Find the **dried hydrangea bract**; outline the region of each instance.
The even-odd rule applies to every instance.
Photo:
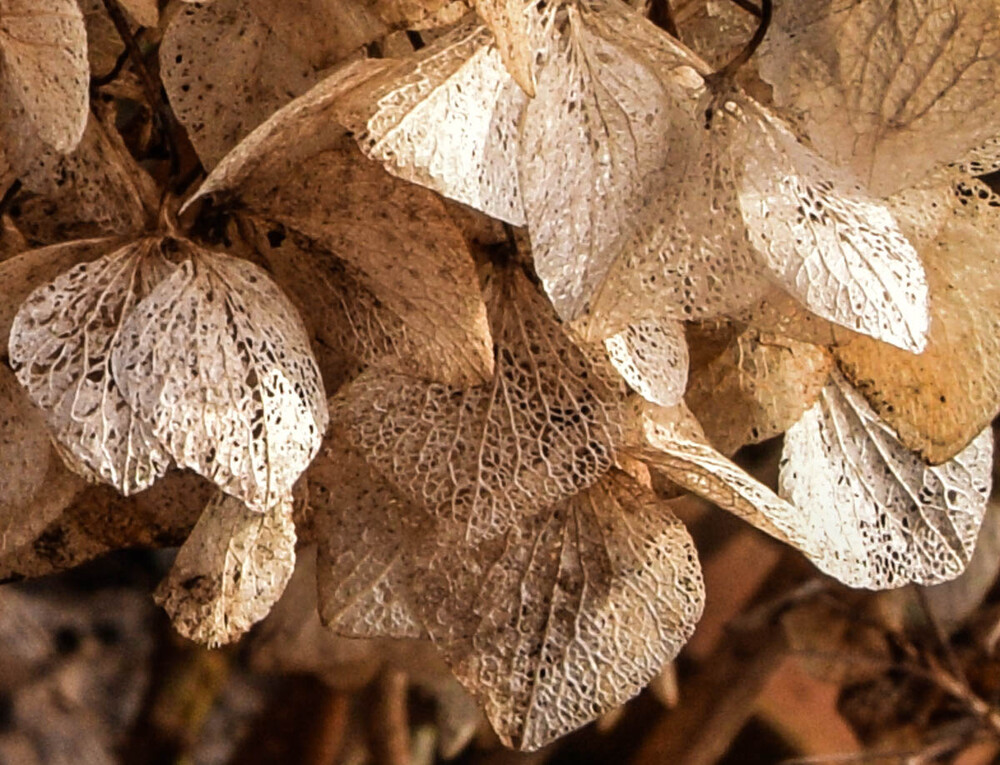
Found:
[[[514,225],[523,225],[525,221],[517,173],[518,121],[528,98],[504,67],[491,35],[481,24],[467,20],[438,40],[359,88],[344,105],[343,120],[356,136],[362,150],[395,175],[424,186]]]
[[[30,294],[14,319],[9,342],[10,363],[35,403],[45,412],[52,431],[73,459],[70,466],[84,471],[85,476],[105,481],[127,494],[147,488],[170,467],[170,456],[148,423],[132,411],[112,370],[112,353],[124,335],[124,325],[132,309],[171,273],[173,266],[159,254],[156,241],[147,239],[122,247],[94,261],[76,266]]]
[[[663,319],[663,321],[643,321],[630,325],[623,331],[605,340],[609,360],[630,386],[648,401],[663,406],[671,406],[678,403],[683,396],[688,377],[688,350],[682,323]]]
[[[685,396],[685,401],[704,429],[708,440],[723,454],[732,454],[744,445],[758,443],[780,434],[797,421],[815,401],[826,384],[833,366],[833,356],[823,347],[749,329],[741,333],[715,358],[693,370]]]
[[[338,634],[348,637],[427,637],[417,610],[408,602],[411,578],[421,575],[410,568],[411,545],[419,545],[424,533],[433,529],[432,521],[420,528],[421,512],[397,495],[357,454],[341,446],[333,446],[318,457],[309,471],[310,502],[316,513],[314,524],[318,530],[317,579],[320,617]],[[330,442],[343,442],[343,435],[335,430]]]
[[[441,554],[447,577],[431,572],[424,601],[438,619],[428,621],[428,628],[458,678],[483,703],[488,719],[506,745],[533,751],[633,697],[676,655],[692,633],[703,608],[704,590],[699,562],[690,536],[665,503],[622,472],[613,469],[595,484],[552,505],[508,530],[505,538],[469,550],[453,544]],[[462,576],[478,570],[479,574],[472,582],[459,582]],[[472,604],[454,593],[478,593]],[[455,619],[442,624],[442,614],[453,614]]]
[[[291,487],[318,451],[328,420],[323,386],[304,326],[291,302],[260,268],[244,260],[198,248],[187,241],[174,241],[180,263],[126,318],[113,353],[113,374],[130,406],[146,418],[154,435],[178,464],[201,473],[260,513],[291,498]]]
[[[219,205],[232,207],[241,217],[258,217],[258,227],[286,228],[296,233],[300,246],[334,279],[344,274],[379,304],[374,318],[384,326],[380,334],[390,354],[399,354],[401,369],[451,384],[468,385],[488,379],[492,373],[493,355],[486,310],[467,243],[438,198],[430,192],[392,177],[377,164],[365,160],[346,131],[336,126],[344,94],[385,65],[379,62],[361,62],[344,68],[270,118],[218,166],[203,185],[196,198],[209,197]],[[348,307],[345,320],[364,322],[364,309],[354,316]],[[339,334],[350,334],[349,327],[341,327]]]
[[[211,3],[186,4],[181,7],[166,30],[160,52],[165,90],[180,122],[184,125],[205,167],[211,169],[255,127],[269,117],[272,112],[319,81],[319,67],[315,66],[308,50],[292,46],[285,29],[284,40],[256,11],[256,4],[233,0],[216,0]],[[296,25],[294,15],[285,9],[292,4],[283,2],[272,11],[286,20],[293,30]],[[305,16],[298,23],[308,23]]]
[[[936,467],[929,466],[899,442],[894,432],[882,422],[860,394],[837,373],[816,404],[786,432],[780,478],[781,492],[800,508],[803,530],[818,543],[821,556],[809,555],[820,568],[851,586],[883,589],[913,582],[927,585],[949,580],[961,573],[969,561],[986,508],[991,482],[993,435],[988,427],[952,460]]]
[[[777,3],[773,22],[758,57],[762,77],[773,86],[775,105],[791,112],[818,151],[842,167],[849,168],[877,195],[886,196],[916,183],[936,167],[960,159],[965,153],[1000,134],[995,83],[1000,73],[1000,11],[993,0],[970,0],[957,4],[944,0],[902,4],[891,0],[818,0],[812,3]]]
[[[1000,198],[977,180],[947,178],[944,183],[947,201],[939,221],[919,237],[927,242],[919,246],[930,288],[931,318],[926,351],[916,356],[863,337],[856,337],[834,349],[840,369],[898,435],[902,443],[934,464],[948,461],[966,447],[1000,411],[1000,251]],[[926,204],[919,206],[921,218],[929,217],[930,208]]]
[[[205,508],[204,512],[180,550],[168,575],[156,591],[155,598],[170,616],[176,629],[185,637],[210,646],[227,644],[237,639],[265,616],[280,597],[294,569],[296,535],[291,516],[291,502],[277,502],[262,513],[248,508],[238,499],[218,492]]]
[[[497,271],[492,287],[491,316],[497,354],[493,378],[484,385],[463,390],[401,376],[368,371],[339,392],[332,413],[364,458],[404,494],[440,517],[464,524],[470,539],[502,535],[518,518],[591,485],[612,466],[621,428],[621,392],[612,375],[594,365],[565,332],[542,295],[518,268]]]
[[[5,144],[1,150],[17,166],[34,155],[37,144],[61,153],[70,152],[79,141],[87,124],[89,76],[86,31],[82,14],[76,0],[1,0],[0,5],[0,144]]]

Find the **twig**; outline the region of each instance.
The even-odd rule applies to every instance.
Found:
[[[736,5],[745,11],[759,19],[762,17],[762,12],[761,8],[757,6],[749,0],[730,0]]]
[[[675,38],[679,39],[680,37],[675,18],[670,4],[670,0],[651,0],[649,12],[649,19],[655,24]]]
[[[762,4],[760,16],[760,22],[754,34],[742,50],[726,65],[712,75],[712,79],[723,80],[731,78],[753,55],[765,37],[770,25],[772,17],[772,0],[762,0]]]

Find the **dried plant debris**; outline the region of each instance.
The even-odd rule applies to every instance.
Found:
[[[493,360],[486,310],[467,243],[441,203],[432,193],[390,177],[379,165],[365,160],[345,131],[335,127],[342,95],[382,63],[374,62],[348,67],[277,113],[220,164],[203,185],[198,196],[235,210],[238,215],[259,217],[256,225],[277,232],[267,238],[278,241],[284,228],[297,233],[297,241],[335,289],[349,290],[361,303],[336,309],[343,317],[326,315],[328,341],[355,344],[355,332],[375,337],[386,350],[384,361],[391,365],[393,356],[399,357],[401,370],[452,384],[472,384],[490,378]],[[373,346],[366,355],[372,359],[379,351]],[[373,333],[363,327],[380,325]],[[317,290],[325,301],[332,297]]]
[[[212,646],[227,644],[237,639],[266,615],[281,596],[294,568],[296,535],[291,516],[291,502],[273,504],[265,513],[251,510],[239,500],[218,492],[208,505],[178,554],[171,571],[155,593],[156,600],[169,614],[178,632],[192,640]]]
[[[338,393],[333,418],[344,425],[348,438],[370,463],[405,495],[428,507],[435,515],[464,524],[470,539],[500,535],[522,515],[589,486],[613,465],[622,422],[622,390],[610,374],[575,346],[538,290],[517,268],[498,270],[492,283],[491,316],[497,358],[493,378],[485,384],[465,390],[377,372],[365,373]]]
[[[663,406],[671,406],[681,401],[688,379],[688,350],[682,323],[670,320],[656,321],[643,321],[629,326],[621,332],[607,339],[605,343],[609,359],[631,388],[651,402]]]
[[[86,33],[83,17],[76,0],[3,0],[0,4],[0,141],[8,161],[18,165],[34,156],[36,151],[47,149],[62,153],[70,152],[80,140],[87,122],[89,74]]]
[[[818,397],[829,378],[833,365],[832,355],[822,347],[749,329],[737,335],[721,354],[704,365],[693,369],[684,399],[704,429],[709,441],[723,454],[732,454],[742,446],[763,441],[780,434],[797,421]]]
[[[911,583],[934,584],[960,575],[970,558],[986,507],[991,482],[993,434],[988,427],[950,461],[936,467],[929,466],[900,443],[892,429],[882,422],[858,392],[841,376],[836,374],[815,405],[786,433],[780,481],[782,494],[801,508],[811,537],[823,541],[824,558],[814,559],[818,566],[849,585],[879,589]]]
[[[492,724],[506,745],[533,750],[591,720],[637,693],[684,644],[700,615],[704,596],[699,564],[689,536],[664,503],[620,471],[613,470],[591,487],[537,510],[497,538],[476,544],[465,539],[461,525],[438,523],[418,506],[403,502],[356,458],[337,453],[329,467],[360,488],[349,488],[347,503],[339,503],[331,493],[330,513],[318,528],[329,535],[319,558],[320,605],[334,628],[347,634],[395,634],[404,626],[414,634],[429,633],[460,681],[481,701]],[[370,514],[360,529],[357,511],[378,498],[384,511]]]
[[[25,301],[14,320],[8,347],[12,366],[35,403],[46,413],[52,432],[74,459],[73,467],[83,470],[85,477],[108,482],[127,495],[146,488],[165,472],[172,462],[147,421],[134,415],[112,371],[112,352],[124,336],[122,327],[132,309],[172,272],[174,266],[159,253],[156,241],[145,239],[119,249],[94,261],[80,264],[35,291]]]
[[[1000,199],[983,184],[973,180],[948,178],[943,185],[950,198],[939,225],[920,238],[928,240],[920,249],[930,287],[931,317],[927,349],[917,356],[858,336],[835,350],[839,366],[879,414],[892,427],[904,445],[935,465],[951,459],[985,428],[1000,411],[1000,253]],[[921,206],[927,216],[928,205]]]
[[[1000,134],[995,83],[1000,72],[1000,11],[992,0],[969,0],[959,5],[943,0],[901,4],[890,0],[820,0],[816,2],[777,4],[773,22],[758,59],[761,74],[773,87],[775,104],[792,112],[814,146],[829,160],[851,169],[877,194],[883,197],[918,182],[934,168],[960,159],[964,154]]]
[[[113,349],[112,372],[131,410],[142,413],[153,435],[178,465],[196,470],[260,513],[291,498],[291,487],[317,452],[327,425],[325,393],[304,326],[293,305],[259,267],[245,261],[178,241],[172,243],[184,259],[125,318]]]
[[[262,270],[250,263],[204,250],[182,240],[145,238],[78,266],[33,291],[12,322],[10,361],[35,402],[43,409],[72,466],[91,479],[105,481],[127,494],[147,488],[174,462],[197,470],[261,511],[290,495],[292,485],[318,449],[327,421],[325,396],[307,336],[295,309]]]
[[[205,167],[211,168],[252,129],[294,97],[303,93],[322,78],[319,73],[381,34],[381,23],[360,6],[322,0],[300,0],[278,3],[217,0],[210,3],[188,3],[177,13],[166,32],[160,52],[165,87],[169,100],[192,140]]]
[[[765,295],[768,280],[774,280],[817,315],[915,352],[924,348],[927,320],[926,284],[919,259],[886,208],[850,176],[801,145],[784,123],[729,83],[708,77],[707,65],[634,12],[613,0],[552,7],[538,55],[534,99],[506,99],[511,85],[497,65],[493,39],[474,27],[431,52],[420,52],[409,70],[381,75],[400,77],[395,85],[360,89],[376,106],[358,134],[364,149],[400,174],[492,214],[524,208],[536,269],[561,318],[580,321],[591,339],[607,337],[642,319],[691,319],[734,314]],[[450,165],[436,158],[447,134],[472,150]],[[497,86],[464,88],[466,78],[477,76]]]

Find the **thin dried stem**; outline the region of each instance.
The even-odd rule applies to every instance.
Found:
[[[736,5],[745,11],[759,19],[762,17],[762,9],[748,0],[730,0]]]
[[[760,15],[760,22],[754,34],[745,46],[729,63],[712,75],[714,79],[723,80],[731,78],[754,54],[764,39],[769,28],[772,17],[772,0],[763,0]]]
[[[170,176],[175,177],[179,170],[178,144],[174,134],[176,122],[163,97],[160,83],[150,70],[136,38],[132,33],[130,25],[117,0],[101,0],[104,6],[126,48],[127,53],[136,69],[144,92],[161,130],[168,144],[170,157]]]

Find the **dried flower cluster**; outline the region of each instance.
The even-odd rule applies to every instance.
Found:
[[[694,543],[649,475],[697,493],[797,548],[825,572],[850,585],[875,589],[949,580],[969,562],[989,494],[993,443],[989,424],[1000,409],[1000,200],[979,177],[1000,169],[1000,9],[994,0],[822,0],[763,4],[764,24],[734,3],[670,0],[678,40],[618,0],[476,0],[473,7],[440,0],[0,0],[0,351],[0,577],[32,576],[73,565],[122,545],[184,543],[156,596],[185,636],[213,645],[235,640],[270,611],[293,572],[297,545],[318,547],[317,597],[323,622],[343,636],[429,638],[509,746],[536,748],[631,698],[681,649],[700,617],[705,593]],[[739,447],[785,434],[777,494],[727,459]]]

